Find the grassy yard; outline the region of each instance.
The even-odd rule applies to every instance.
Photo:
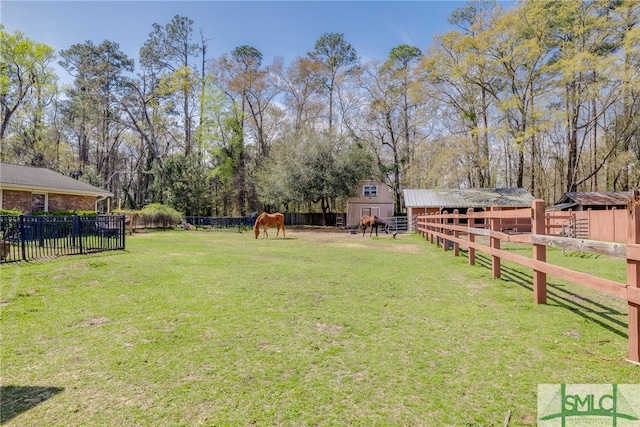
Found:
[[[152,232],[128,237],[126,251],[1,266],[1,423],[24,426],[145,425],[162,426],[227,425],[500,426],[510,413],[509,426],[536,425],[537,385],[541,383],[639,383],[639,368],[627,362],[627,303],[549,277],[549,304],[536,307],[532,301],[531,271],[505,262],[503,278],[491,280],[488,256],[479,254],[477,266],[469,267],[466,255],[456,258],[415,235],[363,239],[361,235],[287,230],[287,239],[254,240],[252,233],[193,231]],[[625,262],[594,255],[550,253],[548,259],[625,282]]]

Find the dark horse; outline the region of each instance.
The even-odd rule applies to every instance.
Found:
[[[366,228],[371,226],[370,234],[370,238],[374,229],[378,237],[378,227],[383,225],[383,229],[387,235],[389,232],[389,225],[376,216],[363,216],[360,221],[360,226],[363,230],[363,237],[365,236]]]

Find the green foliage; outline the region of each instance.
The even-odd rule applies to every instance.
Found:
[[[243,129],[239,119],[227,113],[221,115],[222,125],[221,132],[222,136],[220,144],[210,148],[210,154],[212,159],[213,167],[211,174],[214,183],[213,204],[222,210],[223,215],[227,215],[233,211],[234,199],[242,186],[245,170],[244,166],[246,162],[246,151],[243,140]]]
[[[155,200],[187,213],[241,214],[263,203],[281,206],[327,198],[348,181],[332,181],[330,177],[343,177],[334,152],[316,149],[313,135],[298,141],[297,132],[335,131],[336,138],[352,137],[370,144],[383,175],[375,174],[392,188],[395,211],[402,211],[402,189],[441,186],[452,187],[513,186],[529,188],[533,195],[553,202],[567,189],[627,190],[639,185],[640,134],[638,126],[640,53],[639,2],[632,0],[521,1],[509,8],[492,0],[472,2],[457,9],[449,20],[455,28],[435,38],[434,46],[398,45],[382,58],[373,58],[360,68],[357,52],[341,33],[323,33],[309,51],[288,64],[279,59],[266,63],[261,52],[246,43],[217,58],[211,56],[208,36],[193,31],[197,26],[191,18],[176,16],[166,25],[154,24],[134,64],[114,42],[80,42],[59,53],[60,64],[74,79],[61,94],[50,64],[57,59],[55,50],[16,31],[10,34],[0,23],[0,95],[3,111],[0,127],[3,161],[49,167],[54,170],[84,172],[80,179],[100,187],[105,186],[132,208]],[[177,152],[196,153],[198,161],[174,158]]]
[[[243,45],[234,49],[231,54],[234,59],[239,63],[243,64],[246,69],[258,69],[262,62],[263,56],[261,52],[255,48],[247,45]]]
[[[186,156],[182,154],[170,156],[165,163],[165,199],[166,203],[175,209],[188,215],[207,215],[210,211],[211,204],[207,174],[204,163],[194,154]]]
[[[183,218],[183,214],[168,206],[157,203],[152,203],[142,208],[138,213],[139,216],[142,221],[147,224],[153,224],[168,227],[174,226],[181,222]]]
[[[298,135],[296,139],[274,146],[272,150],[272,158],[259,175],[259,194],[263,203],[283,209],[291,203],[316,202],[323,200],[331,200],[350,197],[359,182],[363,179],[371,176],[372,168],[372,158],[360,145],[327,135],[310,133]]]
[[[50,133],[45,122],[46,107],[51,104],[57,90],[55,71],[48,65],[55,59],[55,50],[49,45],[32,40],[19,30],[9,33],[4,30],[4,26],[0,23],[0,103],[2,111],[0,115],[0,141],[2,141],[2,160],[17,163],[25,163],[40,166],[49,166],[55,154],[61,159],[68,148],[68,144],[57,142],[57,151],[53,149],[54,144],[49,143]]]
[[[392,48],[387,59],[398,68],[403,69],[407,69],[413,63],[417,63],[422,56],[422,53],[420,49],[414,46],[413,47],[405,44]]]
[[[355,66],[358,61],[357,51],[346,41],[343,33],[324,33],[316,42],[314,46],[314,50],[307,54],[312,58],[321,61],[334,76],[338,68]]]
[[[0,209],[0,215],[5,215],[18,216],[23,214],[23,212],[18,210]]]

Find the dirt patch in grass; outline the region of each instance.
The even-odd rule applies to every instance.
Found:
[[[92,327],[101,326],[107,323],[108,319],[105,317],[94,317],[83,320],[72,326],[73,327]]]

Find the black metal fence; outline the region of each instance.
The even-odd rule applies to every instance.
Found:
[[[112,215],[88,216],[17,216],[1,215],[0,220],[1,246],[1,263],[14,261],[27,260],[65,255],[80,254],[125,249],[125,217]]]
[[[258,215],[259,214],[255,213],[246,217],[222,217],[188,216],[185,217],[185,222],[198,228],[224,229],[237,228],[252,228]],[[292,213],[288,212],[284,214],[285,216],[285,226],[339,226],[337,220],[341,214],[343,219],[345,214],[326,213],[326,224],[323,224],[323,217],[322,213]],[[390,226],[390,230],[395,231],[408,231],[408,220],[406,216],[395,216],[390,218],[384,218]]]
[[[236,228],[240,229],[253,227],[255,221],[255,217],[216,217],[194,216],[185,216],[185,222],[193,226],[201,228],[224,229]]]
[[[220,217],[188,216],[185,217],[185,222],[193,226],[200,228],[225,229],[234,228],[252,228],[259,213],[254,213],[246,217]],[[322,213],[285,213],[285,226],[303,226],[308,225],[315,226],[319,226],[323,225]],[[336,226],[336,213],[328,213],[326,217],[327,221],[327,226]]]

